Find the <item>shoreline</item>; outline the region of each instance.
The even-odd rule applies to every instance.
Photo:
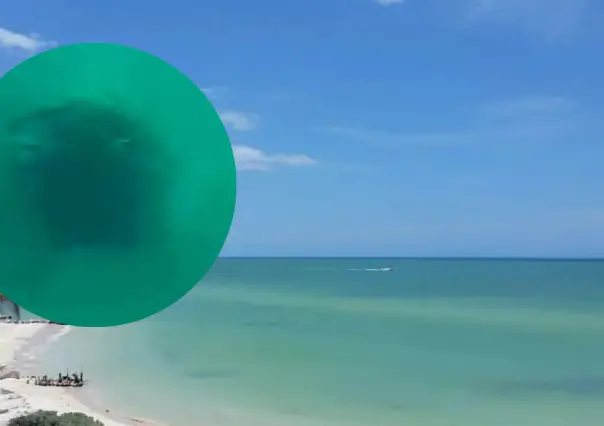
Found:
[[[94,403],[91,396],[81,391],[85,388],[51,387],[45,387],[28,384],[25,376],[36,375],[42,375],[36,371],[36,362],[43,354],[48,347],[70,331],[70,326],[42,323],[0,323],[0,426],[6,426],[9,420],[24,414],[40,410],[56,411],[60,414],[68,412],[81,412],[100,421],[106,426],[137,426],[146,425],[161,426],[155,421],[120,414]],[[18,373],[22,378],[12,378]]]

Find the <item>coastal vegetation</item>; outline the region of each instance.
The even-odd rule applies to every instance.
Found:
[[[35,412],[27,414],[14,418],[9,421],[8,426],[104,426],[103,423],[82,413],[77,412],[65,413],[60,415],[55,411],[50,411],[40,410]]]

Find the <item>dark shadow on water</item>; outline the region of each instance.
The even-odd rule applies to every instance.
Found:
[[[576,378],[571,378],[544,380],[510,382],[495,387],[495,391],[499,394],[515,396],[534,394],[550,393],[554,392],[558,393],[562,392],[574,396],[581,396],[585,397],[598,396],[604,396],[604,377],[578,377]]]
[[[277,321],[273,321],[267,320],[269,321],[247,321],[243,323],[243,327],[256,328],[271,328],[282,327],[281,323]]]
[[[201,370],[199,371],[187,372],[187,377],[195,379],[207,380],[210,379],[230,379],[235,377],[236,375],[235,373],[226,371],[205,371]]]

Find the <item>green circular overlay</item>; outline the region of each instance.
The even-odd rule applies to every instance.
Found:
[[[227,238],[235,206],[236,176],[232,149],[220,118],[206,97],[186,76],[167,63],[145,52],[120,45],[94,43],[71,45],[44,52],[18,65],[0,79],[0,291],[25,309],[46,319],[77,326],[113,326],[140,320],[171,305],[187,293],[211,267]]]

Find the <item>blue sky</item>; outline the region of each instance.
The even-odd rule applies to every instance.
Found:
[[[604,3],[597,0],[287,0],[158,1],[154,0],[3,0],[0,4],[0,69],[5,71],[36,51],[58,44],[97,41],[121,43],[143,49],[173,63],[199,85],[212,100],[229,131],[239,167],[238,209],[223,255],[558,256],[604,256],[604,119],[604,55]]]

